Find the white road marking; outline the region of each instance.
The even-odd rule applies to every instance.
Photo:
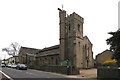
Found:
[[[28,72],[26,72],[27,74],[36,75],[36,74]]]
[[[8,79],[13,80],[13,79],[0,70],[0,74],[1,73],[7,77]]]

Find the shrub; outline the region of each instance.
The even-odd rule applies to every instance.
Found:
[[[107,60],[101,64],[103,65],[101,66],[117,66],[116,61],[117,60]]]

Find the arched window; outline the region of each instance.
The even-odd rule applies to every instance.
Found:
[[[78,46],[80,47],[80,42],[78,42]]]
[[[67,32],[67,25],[65,28],[65,32]]]
[[[80,33],[80,24],[78,24],[78,30]]]
[[[69,23],[68,27],[69,25],[69,32],[71,29],[71,27]]]
[[[84,44],[83,46],[83,55],[85,53]]]
[[[56,66],[58,63],[58,59],[56,59]]]
[[[87,54],[87,45],[85,45],[85,54]]]
[[[89,46],[88,49],[88,55],[87,55],[89,58]]]
[[[53,57],[51,57],[51,64],[53,64]]]

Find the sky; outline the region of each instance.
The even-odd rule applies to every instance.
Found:
[[[97,54],[98,54],[109,48],[109,47],[106,43],[106,39],[107,39],[112,36],[108,34],[108,32],[115,31],[118,29],[118,1],[120,0],[0,0],[0,59],[8,58],[9,57],[6,52],[2,52],[2,48],[9,47],[9,46],[12,42],[16,42],[20,45],[25,47],[29,47],[33,48],[42,49],[46,47],[48,47],[59,44],[59,10],[58,12],[57,8],[62,8],[62,4],[63,5],[63,9],[66,10],[68,15],[74,12],[75,12],[84,18],[84,26],[83,24],[84,36],[86,36],[86,34],[93,45],[93,51],[94,59]]]

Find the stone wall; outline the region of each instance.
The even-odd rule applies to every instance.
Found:
[[[55,66],[56,65],[52,66],[54,65],[50,66],[43,65],[45,66],[29,66],[29,68],[34,69],[45,71],[52,72],[65,74],[70,75],[75,74],[79,74],[79,70],[72,67],[73,66],[66,67],[68,66],[63,66],[57,65]]]
[[[120,79],[120,69],[116,67],[108,68],[110,67],[99,67],[97,70],[97,78],[100,79],[102,78],[107,80],[111,80],[112,79],[113,80]]]

